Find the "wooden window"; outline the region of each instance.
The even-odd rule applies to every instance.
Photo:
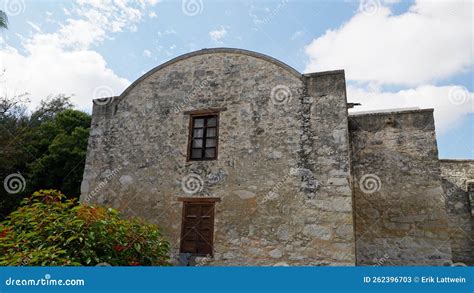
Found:
[[[188,160],[213,160],[217,159],[218,139],[218,114],[209,114],[205,115],[191,115],[190,120],[190,128],[188,152]]]
[[[183,209],[181,233],[180,253],[190,253],[194,255],[213,255],[213,245],[214,223],[214,201],[201,201],[193,199],[195,200],[185,201],[183,203]]]

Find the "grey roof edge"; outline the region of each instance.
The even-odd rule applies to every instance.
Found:
[[[349,117],[353,117],[370,116],[381,116],[385,115],[402,114],[410,114],[424,112],[429,112],[431,113],[435,110],[432,108],[428,108],[424,109],[420,109],[406,110],[402,110],[396,111],[398,110],[390,111],[386,111],[380,110],[380,112],[365,113],[361,113],[359,114],[356,112],[353,113],[349,113]]]
[[[445,163],[465,163],[463,162],[470,163],[474,163],[474,159],[441,159],[440,157],[439,161]]]
[[[342,69],[338,69],[340,70],[336,70],[326,71],[318,72],[306,73],[302,75],[305,77],[310,77],[317,76],[330,75],[341,74],[345,74],[345,71]]]

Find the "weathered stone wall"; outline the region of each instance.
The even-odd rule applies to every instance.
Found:
[[[451,260],[451,252],[443,191],[441,185],[437,148],[432,109],[389,113],[377,113],[350,116],[350,127],[354,184],[356,247],[357,265],[442,265],[449,264]]]
[[[471,190],[471,199],[468,190],[470,182],[474,182],[474,160],[440,160],[441,172],[442,179],[446,202],[446,207],[449,223],[452,254],[454,263],[463,263],[467,265],[474,265],[474,218],[472,213],[474,202],[473,203],[474,192]]]
[[[182,204],[177,197],[218,197],[222,200],[216,204],[214,244],[214,258],[207,264],[214,265],[355,265],[355,258],[347,116],[344,73],[340,71],[308,75],[303,76],[275,60],[252,52],[226,49],[201,51],[175,59],[144,76],[122,94],[104,105],[94,105],[92,127],[84,176],[81,200],[116,207],[129,215],[142,217],[160,226],[171,243],[174,256],[179,252]],[[217,161],[186,162],[188,137],[189,117],[184,111],[212,108],[227,108],[220,113],[219,132],[219,156]]]

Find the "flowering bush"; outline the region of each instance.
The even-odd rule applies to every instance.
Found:
[[[40,190],[22,202],[22,206],[8,216],[6,220],[0,223],[0,265],[86,265],[90,266],[105,263],[112,265],[168,265],[168,259],[169,243],[163,239],[158,228],[154,225],[146,223],[138,219],[123,219],[117,211],[111,208],[96,207],[78,203],[74,200],[67,200],[63,194],[54,190]]]

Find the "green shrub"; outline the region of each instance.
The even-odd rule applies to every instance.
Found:
[[[66,200],[63,194],[54,190],[40,190],[22,202],[22,206],[8,216],[6,220],[0,223],[0,265],[86,265],[90,266],[105,263],[124,266],[133,265],[168,265],[169,243],[163,239],[158,228],[154,225],[146,223],[138,219],[123,219],[117,211],[113,209],[79,204],[73,199]]]

